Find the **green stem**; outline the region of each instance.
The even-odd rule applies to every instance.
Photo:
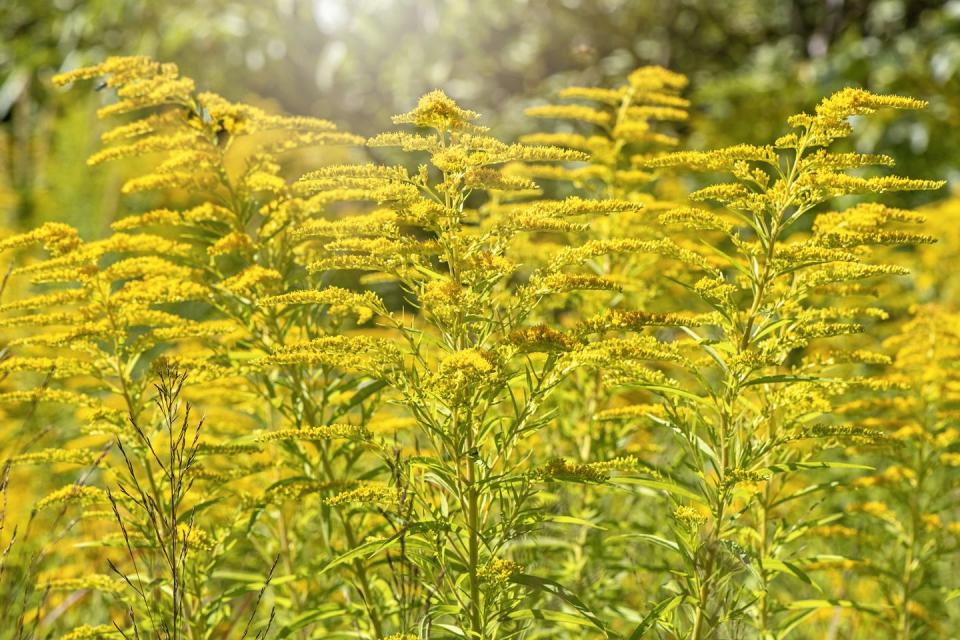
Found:
[[[470,609],[472,632],[478,638],[483,638],[483,622],[481,614],[480,597],[480,585],[478,576],[479,554],[479,523],[478,492],[475,486],[474,474],[474,464],[472,460],[468,463],[468,515],[470,575],[470,594],[471,600]]]
[[[760,637],[765,640],[768,634],[769,620],[769,604],[768,591],[769,587],[768,576],[766,568],[761,565],[760,571],[761,585],[762,590],[760,594],[759,608],[760,610]],[[760,525],[760,555],[761,563],[766,560],[768,543],[768,515],[767,500],[761,507],[762,515]]]
[[[714,560],[715,554],[712,548],[710,554],[704,567],[704,572],[700,582],[700,587],[698,591],[698,599],[693,626],[689,640],[700,640],[703,636],[705,617],[705,613],[710,595],[710,585],[712,577]]]
[[[899,615],[900,616],[897,640],[909,640],[911,624],[909,606],[912,590],[911,586],[912,580],[912,566],[914,559],[914,554],[915,536],[911,533],[901,578],[901,596],[902,600]]]
[[[360,585],[360,589],[368,616],[378,639],[384,636],[382,622],[377,611],[372,597],[373,593],[368,574],[363,563],[358,559],[351,563]],[[344,533],[348,548],[353,549],[357,547],[357,539],[347,519],[346,515],[341,513],[341,518]],[[321,447],[321,460],[325,475],[331,479],[335,478],[326,447]]]

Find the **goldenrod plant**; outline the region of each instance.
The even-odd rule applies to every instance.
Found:
[[[886,175],[893,158],[849,150],[855,120],[882,110],[922,108],[924,101],[846,88],[789,121],[792,131],[770,144],[675,152],[687,127],[686,77],[659,67],[641,67],[616,88],[573,87],[529,115],[563,122],[558,129],[503,142],[443,91],[428,92],[386,132],[365,140],[316,117],[285,116],[197,89],[174,65],[139,56],[115,58],[57,76],[55,83],[104,92],[100,115],[114,122],[89,163],[123,162],[123,214],[103,236],[85,237],[61,221],[9,232],[0,239],[8,275],[0,304],[3,441],[14,507],[0,512],[0,524],[32,513],[51,538],[0,552],[1,637],[212,639],[661,638],[665,640],[948,637],[958,613],[951,570],[955,561],[956,303],[945,259],[955,242],[927,251],[936,236],[952,238],[950,224],[884,203],[886,192],[938,189],[941,182]],[[899,278],[893,297],[875,299],[876,285]],[[17,554],[16,589],[5,589],[13,552]],[[868,545],[887,545],[892,551],[871,559]]]
[[[376,282],[397,286],[414,313],[379,313],[384,337],[306,343],[281,357],[293,363],[348,358],[389,384],[391,400],[403,406],[411,424],[388,460],[390,478],[385,482],[365,485],[333,499],[338,503],[379,503],[387,519],[384,539],[369,543],[371,551],[385,554],[394,571],[411,571],[417,579],[411,588],[403,581],[394,596],[400,614],[400,633],[430,637],[440,630],[469,638],[512,637],[529,628],[532,620],[571,617],[525,606],[531,594],[552,595],[572,606],[592,625],[602,628],[576,595],[556,583],[525,571],[527,552],[516,551],[543,516],[537,497],[539,482],[579,473],[556,463],[538,467],[533,456],[537,433],[548,427],[550,414],[541,408],[554,389],[577,365],[578,342],[559,328],[534,321],[536,306],[546,297],[593,286],[596,279],[579,268],[590,257],[621,249],[616,243],[588,243],[558,250],[542,268],[522,275],[510,248],[524,232],[582,229],[582,218],[638,208],[624,200],[538,199],[506,207],[485,205],[486,192],[530,191],[533,183],[501,169],[510,162],[560,161],[583,158],[579,152],[548,146],[503,143],[487,135],[476,113],[463,109],[440,91],[425,95],[413,110],[394,119],[420,131],[380,134],[366,144],[424,153],[429,161],[410,174],[403,166],[363,165],[332,166],[306,175],[298,182],[316,198],[332,199],[343,193],[380,204],[363,216],[308,222],[297,233],[308,242],[309,270],[357,269],[377,274]]]
[[[683,489],[671,488],[677,504],[670,538],[652,535],[649,540],[676,552],[680,568],[665,590],[675,594],[656,606],[674,609],[664,624],[672,633],[695,639],[752,631],[763,638],[782,636],[828,602],[814,597],[779,603],[774,584],[792,578],[813,587],[810,578],[792,561],[804,529],[817,522],[803,509],[795,515],[795,502],[832,484],[830,474],[801,491],[794,481],[797,473],[809,478],[816,470],[848,466],[819,456],[816,448],[798,447],[796,443],[842,435],[866,435],[859,427],[838,423],[833,399],[851,387],[883,387],[885,383],[860,376],[844,378],[834,365],[851,361],[870,363],[878,357],[868,352],[839,349],[835,358],[802,357],[809,344],[860,332],[864,322],[884,312],[870,307],[821,304],[823,291],[901,271],[897,266],[870,261],[872,246],[930,242],[930,236],[901,228],[915,221],[911,214],[870,202],[836,212],[820,212],[816,207],[835,198],[853,194],[939,188],[943,183],[892,176],[854,176],[847,170],[894,163],[889,156],[830,151],[830,147],[853,132],[848,119],[884,108],[915,109],[925,105],[919,100],[846,89],[822,101],[813,113],[794,116],[789,123],[794,130],[767,146],[743,145],[704,152],[679,152],[635,160],[640,166],[676,166],[733,174],[735,181],[718,183],[691,194],[692,200],[719,202],[721,210],[694,209],[688,214],[706,228],[726,228],[730,241],[700,251],[702,267],[688,284],[710,316],[691,321],[642,311],[623,316],[622,327],[633,328],[663,324],[682,327],[688,339],[664,343],[651,336],[628,336],[620,342],[630,355],[621,368],[632,385],[648,388],[663,401],[648,416],[677,434],[688,455],[676,473]],[[664,360],[669,373],[647,367],[630,370],[643,360]]]
[[[522,136],[521,141],[533,144],[549,144],[582,151],[590,156],[582,167],[535,165],[524,170],[529,175],[546,179],[567,181],[590,192],[609,197],[642,197],[642,188],[653,179],[652,174],[631,164],[631,157],[639,152],[662,146],[677,146],[678,138],[668,125],[685,122],[688,118],[689,101],[680,94],[689,82],[685,76],[657,66],[640,67],[630,73],[625,84],[615,88],[573,86],[562,89],[558,95],[565,103],[533,106],[525,111],[529,117],[560,120],[576,125],[583,130],[533,133]]]
[[[858,585],[877,600],[878,614],[861,620],[859,626],[882,636],[903,639],[946,636],[956,619],[949,609],[949,602],[958,596],[952,568],[956,566],[960,528],[953,508],[960,488],[954,476],[960,457],[957,452],[960,433],[957,428],[957,368],[958,328],[956,312],[932,304],[913,308],[896,333],[884,342],[891,359],[886,375],[894,389],[880,397],[859,399],[852,408],[859,421],[881,431],[886,437],[875,445],[876,472],[856,479],[839,503],[841,517],[823,532],[849,544],[850,556],[846,566],[851,584]],[[874,548],[886,549],[880,556],[869,552]]]
[[[589,153],[586,163],[568,163],[563,168],[535,164],[532,168],[516,167],[510,170],[543,181],[547,189],[554,180],[595,199],[621,197],[642,206],[630,211],[617,212],[591,222],[588,231],[581,232],[583,240],[663,240],[669,231],[686,221],[675,215],[678,204],[669,200],[661,183],[673,184],[671,175],[635,168],[630,161],[634,156],[677,146],[674,127],[687,119],[688,101],[680,95],[688,79],[665,68],[641,67],[630,74],[627,83],[614,89],[575,86],[561,90],[558,96],[573,103],[531,107],[528,115],[558,121],[577,130],[524,135],[521,141],[551,143]],[[604,485],[591,484],[559,485],[549,498],[570,511],[562,523],[556,523],[528,544],[549,548],[549,560],[543,563],[560,581],[577,586],[585,600],[601,610],[617,602],[619,615],[643,609],[648,583],[631,570],[631,561],[655,567],[663,562],[646,551],[638,558],[633,534],[657,521],[657,511],[649,508],[650,493],[611,491]],[[545,444],[552,455],[580,465],[619,458],[621,466],[652,464],[661,443],[637,422],[611,405],[611,395],[619,392],[605,384],[606,372],[584,367],[562,386],[554,401],[556,412],[553,434]],[[594,324],[617,310],[647,308],[666,295],[684,295],[671,279],[681,276],[687,267],[681,262],[666,263],[657,253],[627,251],[593,256],[585,264],[594,280],[591,288],[549,301],[541,313],[568,326]],[[531,247],[531,263],[541,259],[552,238],[543,233]]]
[[[344,519],[341,530],[332,532],[327,523],[331,512],[321,520],[303,517],[290,501],[355,481],[351,469],[363,447],[334,447],[330,440],[351,439],[327,423],[353,421],[354,430],[362,430],[379,387],[337,370],[335,363],[288,366],[274,353],[288,343],[336,332],[369,319],[372,299],[335,286],[312,298],[309,287],[324,280],[322,273],[314,278],[296,263],[288,230],[331,203],[306,200],[281,177],[280,156],[311,146],[360,143],[362,138],[337,131],[332,123],[316,118],[271,116],[254,107],[231,103],[213,94],[195,92],[192,81],[180,77],[175,67],[140,58],[121,58],[65,75],[60,82],[107,75],[106,86],[116,86],[120,101],[101,109],[102,117],[136,109],[138,120],[118,126],[105,135],[105,142],[129,141],[111,146],[92,157],[91,162],[163,152],[168,156],[152,172],[129,180],[123,190],[160,189],[187,192],[188,209],[157,209],[116,221],[114,229],[139,237],[161,228],[192,248],[186,260],[202,285],[199,300],[207,306],[205,321],[192,323],[194,345],[170,356],[177,364],[195,369],[195,378],[220,384],[215,390],[208,383],[198,397],[216,397],[255,418],[249,428],[262,432],[251,438],[236,430],[224,430],[206,452],[214,454],[255,454],[267,446],[285,461],[259,496],[256,522],[248,534],[266,541],[255,546],[263,563],[271,557],[265,548],[278,543],[288,596],[301,606],[309,594],[341,591],[345,585],[332,577],[313,585],[318,573],[310,568],[316,557],[299,539],[326,539],[333,550],[340,535],[353,547],[354,525]],[[380,635],[380,619],[363,562],[353,562],[359,589],[340,611],[347,625],[357,608],[365,611],[374,632]],[[218,475],[235,481],[270,469],[255,459]],[[284,631],[304,633],[313,622],[309,615],[280,620]],[[270,296],[291,286],[299,287],[300,295]],[[236,489],[246,502],[253,500],[248,486]],[[226,411],[225,419],[234,422],[243,417]]]

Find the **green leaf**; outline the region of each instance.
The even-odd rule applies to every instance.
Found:
[[[816,610],[826,608],[850,608],[869,613],[875,613],[879,612],[879,608],[867,605],[863,605],[850,600],[840,599],[810,599],[806,600],[798,600],[787,603],[785,607],[790,610],[802,610],[811,609]]]
[[[611,479],[612,484],[620,483],[637,485],[652,489],[665,491],[669,493],[699,502],[703,500],[702,496],[689,489],[678,484],[660,480],[653,480],[628,476],[619,476]]]
[[[236,582],[253,583],[262,583],[267,577],[263,574],[245,572],[221,570],[216,570],[211,575],[212,578],[220,580],[228,580]]]
[[[515,620],[528,620],[532,619],[549,621],[582,626],[594,626],[592,622],[580,616],[565,612],[540,609],[525,609],[511,612],[508,617]]]
[[[716,362],[725,375],[729,372],[728,366],[722,356],[718,351],[705,341],[699,338],[695,332],[684,328],[687,333],[698,340],[698,346],[704,351]]]
[[[763,376],[746,381],[743,385],[744,387],[763,384],[787,383],[806,382],[827,381],[830,379],[813,376],[801,376],[786,374]]]
[[[661,546],[675,552],[679,553],[682,552],[678,543],[652,534],[637,533],[630,536],[651,542],[659,546]]]
[[[630,385],[633,387],[639,388],[664,395],[671,395],[683,398],[699,404],[709,404],[707,399],[679,388],[663,385],[641,384]]]
[[[602,622],[595,615],[586,604],[581,601],[574,593],[559,583],[552,580],[526,574],[516,574],[510,578],[513,583],[529,587],[536,590],[554,595],[571,606],[579,613],[580,617],[594,627],[606,634],[610,635],[609,631]]]
[[[873,471],[874,467],[858,464],[841,462],[825,461],[814,461],[812,462],[793,462],[776,464],[763,468],[773,473],[777,473],[813,469],[835,468],[842,469],[851,469]]]
[[[769,559],[762,560],[762,568],[765,570],[770,570],[791,575],[812,586],[819,592],[822,592],[821,587],[810,578],[810,576],[796,565],[789,562]]]
[[[737,260],[712,242],[701,240],[701,243],[705,248],[713,251],[726,259],[732,267],[736,269],[749,278],[751,275],[750,271]],[[746,216],[738,216],[750,225],[759,236],[760,230],[752,219]]]
[[[327,572],[333,568],[342,564],[356,560],[370,558],[397,543],[401,536],[406,532],[402,531],[385,540],[375,540],[363,543],[341,555],[333,559],[317,571],[314,575],[318,576]]]
[[[606,528],[595,524],[587,520],[571,516],[559,515],[554,515],[545,517],[545,521],[561,524],[567,524],[587,527],[603,531],[607,530]]]
[[[467,638],[467,633],[459,626],[446,623],[440,623],[436,622],[431,626],[444,630],[457,637]]]
[[[278,640],[283,640],[289,637],[295,632],[307,626],[323,620],[344,616],[349,616],[356,615],[356,612],[340,605],[325,605],[318,608],[307,611],[296,617],[279,629],[274,637]]]
[[[349,396],[336,406],[336,410],[333,415],[334,420],[348,413],[350,409],[363,403],[369,397],[375,394],[387,386],[387,382],[380,380],[376,380],[362,385],[355,393]]]
[[[214,498],[212,499],[203,501],[195,505],[183,513],[181,517],[182,520],[190,521],[200,512],[210,508],[220,503],[222,498]]]
[[[792,321],[790,318],[782,318],[775,321],[764,324],[753,334],[752,339],[753,341],[757,341],[761,338],[770,333],[783,326],[789,325]]]
[[[781,622],[780,629],[776,637],[778,640],[782,640],[794,629],[810,616],[816,613],[817,609],[808,609],[806,610],[801,610],[793,614],[788,616]]]
[[[646,634],[660,618],[661,613],[667,610],[671,610],[678,605],[684,599],[684,595],[677,595],[662,601],[656,605],[644,618],[626,640],[641,640]]]
[[[771,506],[774,507],[779,506],[787,502],[821,491],[826,491],[841,486],[842,482],[832,481],[810,485],[783,497],[773,502]]]

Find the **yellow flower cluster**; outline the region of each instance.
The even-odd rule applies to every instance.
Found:
[[[515,574],[523,572],[524,567],[514,561],[498,558],[493,558],[477,568],[477,574],[481,581],[496,586],[502,586],[507,584]]]
[[[108,502],[108,498],[106,492],[97,487],[84,485],[70,485],[55,491],[49,494],[36,503],[36,510],[42,510],[54,506],[58,506],[71,503],[76,503],[84,507],[89,506],[101,505]]]
[[[265,433],[257,437],[257,442],[266,442],[288,440],[302,440],[306,441],[315,440],[341,439],[356,440],[366,440],[370,438],[370,433],[365,427],[347,424],[332,424],[323,426],[300,428],[302,429],[283,429]]]
[[[686,121],[689,102],[679,94],[687,85],[687,77],[656,66],[647,66],[636,69],[629,75],[625,84],[615,89],[575,86],[561,90],[558,97],[582,103],[552,104],[531,107],[525,111],[527,115],[538,118],[569,120],[591,130],[590,135],[566,132],[529,134],[521,138],[524,143],[554,145],[588,153],[588,167],[562,168],[537,166],[521,169],[522,173],[529,176],[568,181],[578,185],[598,184],[608,197],[618,197],[652,181],[656,175],[630,168],[631,159],[637,152],[655,146],[675,146],[678,140],[670,129],[657,125]]]
[[[258,301],[261,306],[284,305],[324,305],[330,307],[330,313],[338,315],[352,315],[356,317],[358,324],[362,324],[372,318],[374,314],[381,315],[386,314],[386,310],[382,302],[375,293],[369,291],[361,292],[356,292],[336,287],[329,287],[321,290],[310,290],[294,291],[264,298]]]
[[[379,504],[389,506],[398,500],[398,492],[396,488],[378,484],[364,483],[352,489],[334,494],[323,501],[329,506],[340,506],[348,504],[366,503]]]
[[[500,375],[500,366],[494,353],[475,349],[465,349],[448,354],[440,363],[429,387],[437,396],[452,404],[461,404],[477,393],[483,393],[495,385]]]
[[[697,529],[706,523],[707,519],[705,515],[699,510],[691,506],[681,505],[674,510],[674,518],[685,528],[692,531]]]
[[[98,574],[92,574],[77,578],[56,578],[40,581],[37,587],[54,591],[96,590],[103,593],[114,594],[122,593],[126,588],[125,582],[121,579],[106,575]]]
[[[61,636],[61,640],[92,640],[101,638],[116,637],[122,637],[121,634],[114,625],[82,625]]]
[[[43,449],[45,450],[17,455],[10,459],[13,464],[72,464],[85,466],[94,464],[103,454],[95,450],[87,449]]]
[[[59,84],[101,76],[118,97],[101,115],[127,114],[89,163],[146,157],[154,165],[122,186],[126,193],[159,188],[148,209],[115,221],[110,235],[84,242],[70,226],[53,223],[0,240],[0,250],[18,251],[0,324],[9,353],[0,362],[5,421],[56,426],[8,457],[15,476],[27,465],[45,465],[57,481],[35,505],[37,519],[77,505],[87,508],[76,526],[97,541],[81,548],[130,544],[124,566],[149,567],[149,580],[133,581],[64,569],[39,581],[49,591],[88,589],[118,596],[134,583],[147,597],[123,599],[140,622],[187,605],[213,629],[237,628],[235,599],[260,584],[276,611],[250,613],[263,631],[275,615],[285,631],[401,640],[447,632],[477,638],[536,636],[663,634],[696,640],[745,632],[776,638],[810,623],[813,635],[825,629],[816,609],[844,609],[844,621],[863,612],[835,596],[880,602],[892,615],[869,622],[927,633],[932,599],[917,584],[942,580],[936,570],[959,525],[949,504],[959,445],[960,322],[950,308],[907,307],[918,291],[949,290],[948,277],[894,280],[909,259],[936,260],[946,272],[953,255],[898,250],[946,237],[919,214],[875,201],[834,209],[838,197],[938,188],[942,183],[884,174],[892,157],[832,150],[831,143],[852,133],[851,119],[883,108],[918,109],[922,101],[847,88],[787,122],[795,130],[769,144],[740,144],[704,151],[659,152],[678,145],[688,114],[684,75],[644,66],[615,87],[569,87],[528,115],[566,121],[558,131],[533,132],[515,143],[492,137],[475,113],[435,90],[393,121],[414,128],[383,133],[365,141],[399,164],[352,163],[334,154],[298,178],[286,174],[314,156],[280,157],[304,147],[365,142],[321,119],[281,116],[197,90],[175,67],[131,56],[61,75]],[[683,198],[685,170],[730,174]],[[862,542],[891,542],[889,557],[860,561]],[[113,627],[80,626],[65,635],[73,640],[116,634]],[[624,573],[624,559],[639,551],[650,571]],[[196,433],[181,393],[208,418]],[[187,383],[170,381],[174,366],[192,368]],[[847,571],[851,595],[828,581]],[[20,250],[42,245],[44,258]]]

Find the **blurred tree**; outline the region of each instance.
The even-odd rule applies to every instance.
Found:
[[[212,0],[200,3],[178,0],[161,3],[144,0],[43,0],[36,2],[0,0],[0,112],[4,178],[0,184],[13,193],[12,201],[7,223],[14,226],[51,216],[77,224],[82,231],[91,232],[101,228],[115,208],[115,202],[102,200],[117,190],[102,188],[111,173],[86,169],[84,160],[95,147],[96,127],[93,113],[101,97],[94,95],[65,95],[51,86],[49,79],[56,71],[114,55],[143,53],[162,59],[185,61],[202,69],[196,76],[208,85],[224,88],[232,81],[242,93],[251,55],[261,43],[266,49],[272,43],[275,58],[282,55],[281,25],[285,14],[279,1],[274,9],[253,3]]]
[[[96,95],[65,97],[53,92],[47,80],[54,71],[118,54],[144,53],[176,62],[200,83],[235,99],[250,99],[251,94],[272,100],[285,112],[325,116],[362,135],[380,130],[391,114],[405,110],[424,92],[436,86],[477,107],[502,136],[516,135],[536,125],[521,115],[523,108],[567,84],[613,85],[639,64],[657,63],[691,76],[692,98],[699,114],[690,124],[694,146],[769,138],[774,132],[762,129],[844,85],[858,85],[880,92],[900,92],[930,99],[933,108],[888,128],[879,122],[859,137],[864,148],[880,145],[893,150],[905,173],[947,177],[957,183],[957,154],[946,134],[957,125],[960,100],[960,1],[906,0],[733,0],[721,4],[712,0],[267,0],[150,1],[146,0],[0,0],[0,139],[5,153],[4,182],[14,194],[16,221],[54,211],[62,217],[66,206],[84,231],[94,231],[116,204],[96,201],[97,183],[111,178],[103,171],[90,172],[77,161],[90,151]],[[60,121],[55,118],[66,100],[84,102],[86,116]],[[57,180],[72,183],[61,195],[48,178],[51,167],[58,168]],[[61,171],[83,172],[82,178],[66,179]]]

